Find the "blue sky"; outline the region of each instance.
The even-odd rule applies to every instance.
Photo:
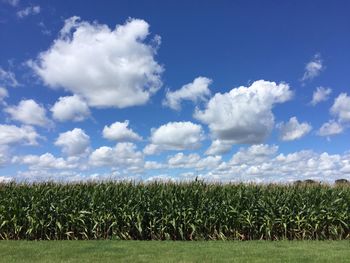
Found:
[[[220,181],[288,182],[308,178],[331,182],[339,178],[350,178],[350,154],[349,127],[350,123],[349,26],[349,1],[218,1],[103,1],[42,1],[0,0],[0,180],[61,180],[66,181],[99,179],[136,180],[192,180],[197,176],[203,180]]]

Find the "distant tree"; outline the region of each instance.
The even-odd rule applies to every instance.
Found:
[[[350,182],[346,179],[337,179],[336,181],[335,179],[335,184],[339,185],[342,184],[347,184]]]
[[[296,185],[299,185],[303,183],[301,180],[297,180],[293,183]]]
[[[307,179],[303,181],[303,183],[308,184],[314,184],[319,183],[311,179]]]

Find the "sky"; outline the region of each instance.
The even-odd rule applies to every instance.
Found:
[[[298,180],[311,179],[330,183],[339,178],[350,179],[350,31],[349,1],[152,1],[46,1],[0,0],[0,181],[57,181],[66,182],[92,180],[183,181],[198,179],[213,182],[289,183]]]

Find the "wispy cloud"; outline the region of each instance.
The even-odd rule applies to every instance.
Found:
[[[30,6],[25,8],[21,10],[16,13],[18,18],[24,18],[30,15],[34,15],[39,14],[41,10],[40,6],[36,5],[37,6]]]
[[[6,3],[14,7],[18,6],[18,5],[20,1],[18,0],[2,0],[2,2]]]
[[[303,82],[309,80],[311,80],[318,76],[320,73],[324,68],[323,62],[320,54],[316,54],[311,61],[307,63],[305,67],[305,71],[303,76],[301,80]]]
[[[2,85],[15,87],[19,85],[19,84],[14,73],[11,70],[7,71],[0,67],[0,82]]]
[[[314,106],[319,103],[323,101],[324,101],[328,100],[329,96],[332,92],[332,89],[323,87],[318,87],[313,93],[313,97],[311,102],[309,103],[313,106]]]

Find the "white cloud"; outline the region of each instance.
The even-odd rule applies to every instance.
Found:
[[[157,47],[145,42],[149,32],[149,24],[143,20],[130,19],[123,25],[118,25],[112,30],[106,25],[81,21],[79,17],[72,17],[66,20],[58,38],[47,51],[40,53],[36,61],[29,61],[29,64],[42,79],[45,84],[53,88],[63,88],[68,91],[81,96],[90,106],[99,107],[112,107],[123,108],[131,106],[145,104],[150,98],[162,85],[161,78],[163,67],[155,61],[155,56]],[[160,43],[160,38],[156,37],[155,42]]]
[[[156,175],[148,177],[145,181],[148,182],[176,182],[176,179],[171,176],[167,174],[159,174],[161,175]]]
[[[41,10],[40,6],[36,5],[37,6],[29,6],[23,9],[18,11],[17,13],[17,17],[22,18],[24,18],[30,15],[34,15],[39,14]]]
[[[277,84],[273,82],[261,80],[255,82],[249,87],[240,86],[242,87],[232,89],[230,92],[222,94],[218,93],[208,102],[206,109],[202,111],[197,109],[194,114],[194,117],[206,124],[208,124],[213,138],[228,142],[239,144],[244,143],[254,144],[263,142],[270,134],[274,126],[274,116],[271,109],[278,103],[286,102],[292,98],[293,92],[289,89],[289,85],[284,83]]]
[[[123,141],[142,140],[142,137],[135,133],[132,129],[128,128],[129,122],[127,119],[126,121],[122,122],[116,122],[112,124],[109,126],[105,126],[103,130],[103,137],[110,140]]]
[[[244,164],[261,163],[270,159],[270,157],[276,154],[278,150],[278,146],[274,145],[261,144],[257,145],[253,145],[247,148],[240,148],[240,150],[233,155],[229,163],[235,165]]]
[[[1,0],[5,3],[9,3],[8,4],[14,7],[18,6],[18,5],[20,1],[18,0]]]
[[[115,147],[111,147],[103,146],[99,148],[92,152],[89,159],[89,163],[93,166],[98,166],[121,167],[125,167],[129,170],[138,172],[143,169],[144,165],[143,154],[139,151],[137,151],[137,147],[134,143],[126,142],[118,143]]]
[[[2,85],[14,87],[18,86],[19,84],[14,73],[10,71],[7,71],[3,69],[0,67],[0,82]]]
[[[8,183],[12,181],[12,178],[11,177],[1,176],[0,177],[0,183]]]
[[[313,93],[313,97],[311,102],[309,103],[314,106],[319,103],[323,101],[324,101],[328,100],[329,96],[332,92],[332,89],[323,87],[318,87]]]
[[[17,163],[29,165],[29,169],[33,170],[50,169],[58,169],[62,170],[67,169],[73,169],[77,167],[78,165],[77,160],[73,158],[65,160],[66,159],[61,158],[57,158],[50,153],[44,153],[46,154],[38,155],[34,155],[16,156],[12,158],[12,163]]]
[[[50,110],[53,114],[53,118],[57,120],[62,122],[71,120],[77,122],[85,120],[86,118],[90,116],[90,111],[88,106],[87,103],[78,96],[74,95],[72,96],[60,97],[58,100]]]
[[[331,114],[338,118],[339,121],[342,122],[350,122],[350,96],[349,96],[345,93],[341,93],[335,100],[330,110]]]
[[[330,112],[336,119],[329,120],[329,121],[324,123],[320,128],[317,133],[320,136],[330,136],[342,133],[347,126],[350,122],[350,96],[347,95],[347,93],[341,93],[334,101],[334,102],[330,110]]]
[[[58,182],[72,182],[91,181],[96,180],[96,174],[86,174],[86,172],[82,173],[71,169],[69,170],[53,169],[42,169],[34,169],[23,171],[19,171],[14,177],[15,180],[21,182],[21,181],[28,182],[28,181],[33,182],[53,181]],[[111,179],[111,176],[108,177],[104,174],[98,174],[101,181],[105,179]]]
[[[0,87],[0,104],[2,104],[4,100],[4,99],[8,97],[8,93],[6,89],[2,87]]]
[[[161,151],[157,145],[152,144],[148,144],[143,150],[143,153],[147,155],[152,155],[160,153]]]
[[[55,157],[51,154],[19,156],[13,157],[13,162],[29,165],[29,171],[19,171],[16,176],[7,178],[18,180],[36,181],[51,180],[59,181],[104,180],[140,180],[144,178],[163,180],[169,179],[178,181],[191,180],[197,177],[206,181],[218,181],[223,183],[228,182],[285,183],[308,179],[332,183],[335,179],[344,178],[350,180],[350,153],[339,154],[319,153],[308,150],[289,153],[278,153],[278,146],[261,144],[239,149],[228,162],[223,162],[220,156],[209,156],[203,159],[196,153],[189,154],[179,153],[169,157],[167,163],[160,163],[153,161],[144,161],[142,152],[138,151],[134,143],[119,143],[114,148],[104,146],[97,149],[90,155],[89,164],[96,167],[110,167],[113,171],[104,173],[82,174],[73,169],[79,169],[79,159],[72,157],[65,159]],[[172,169],[171,174],[158,174],[154,171],[150,174],[144,173],[148,170],[163,169],[163,168]],[[179,169],[190,169],[185,172]]]
[[[0,143],[0,167],[4,166],[9,160],[9,154],[8,150],[10,148],[6,145],[1,145]]]
[[[148,170],[152,170],[165,168],[165,166],[161,163],[160,163],[153,161],[146,161],[144,165],[144,168]]]
[[[181,152],[180,152],[172,156],[168,159],[168,163],[170,167],[177,168],[189,168],[194,167],[196,163],[200,160],[200,156],[198,154],[194,153],[187,155],[186,155]]]
[[[277,146],[259,145],[254,145],[248,148],[242,148],[235,154],[229,162],[223,162],[216,168],[206,173],[199,175],[199,178],[210,181],[231,182],[254,182],[258,183],[279,182],[293,182],[297,180],[313,179],[317,181],[332,182],[337,179],[341,178],[350,179],[350,154],[345,154],[341,155],[337,154],[332,155],[327,153],[318,153],[311,151],[302,151],[285,154],[277,154]]]
[[[185,85],[180,89],[175,91],[167,91],[165,100],[163,101],[163,105],[167,106],[175,110],[181,110],[181,100],[189,100],[193,102],[201,101],[205,101],[210,94],[209,86],[212,82],[212,80],[205,77],[197,77],[193,82]]]
[[[4,109],[4,111],[10,115],[11,119],[30,125],[35,125],[43,127],[51,126],[52,124],[50,120],[46,117],[46,111],[44,107],[38,104],[37,104],[34,100],[31,99],[27,100],[21,100],[19,104],[16,106],[9,106]]]
[[[219,164],[221,161],[221,156],[210,156],[203,158],[201,158],[198,154],[194,153],[187,155],[186,155],[181,152],[171,156],[168,160],[168,164],[170,168],[193,168],[197,170],[210,169],[216,168]]]
[[[151,130],[150,144],[145,147],[144,152],[146,154],[153,154],[158,153],[164,150],[176,150],[197,149],[199,148],[204,137],[203,131],[200,125],[189,122],[170,122],[163,125],[156,129]]]
[[[213,140],[209,148],[206,150],[205,154],[208,155],[217,155],[224,154],[228,152],[232,149],[232,143],[229,141]]]
[[[38,25],[40,28],[43,35],[50,36],[52,32],[51,31],[45,24],[45,23],[41,21],[41,22],[38,23]]]
[[[19,127],[14,125],[8,125],[0,124],[0,145],[5,145],[12,144],[21,143],[29,145],[37,145],[37,140],[40,136],[38,135],[33,127],[29,126],[23,126]]]
[[[59,134],[59,136],[55,142],[55,145],[61,147],[63,152],[69,156],[75,156],[83,154],[88,152],[90,143],[90,139],[89,137],[82,129],[78,128],[74,128],[73,130],[62,133]]]
[[[288,122],[284,123],[283,122],[278,124],[277,127],[280,131],[280,139],[283,141],[292,141],[301,138],[307,134],[311,131],[312,127],[309,123],[303,122],[305,123],[299,123],[296,117],[291,117]]]
[[[320,55],[318,54],[316,54],[311,61],[307,63],[305,68],[305,72],[301,80],[303,81],[310,80],[311,80],[318,76],[320,73],[324,68],[322,60]]]
[[[197,163],[195,168],[198,170],[209,169],[213,169],[215,168],[221,163],[222,157],[218,155],[214,155],[216,156],[210,156],[203,158]]]
[[[334,120],[330,120],[322,125],[317,134],[321,136],[329,136],[338,134],[342,133],[344,129],[342,125]]]

